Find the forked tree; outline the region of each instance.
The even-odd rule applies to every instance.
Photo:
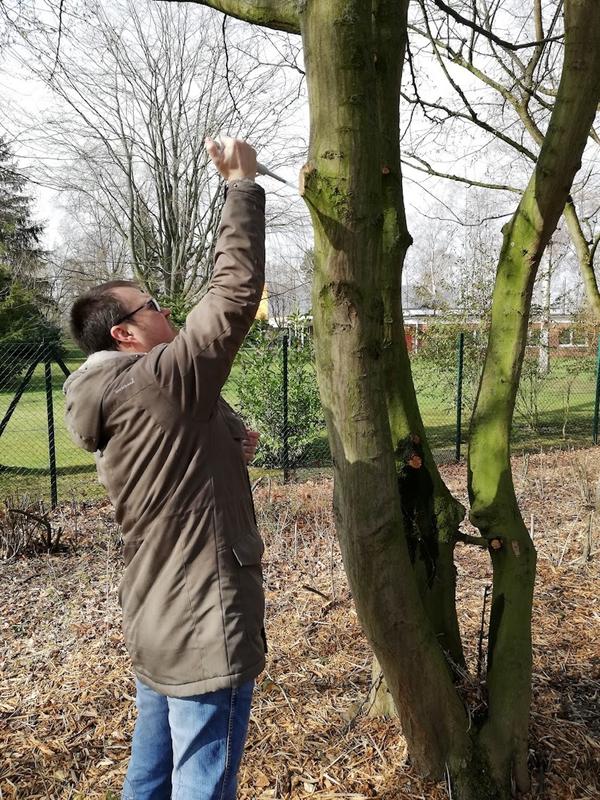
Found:
[[[510,461],[510,430],[524,350],[533,283],[540,259],[565,205],[600,98],[600,4],[595,0],[564,0],[564,66],[551,118],[527,187],[510,222],[505,227],[493,297],[490,338],[470,434],[469,479],[471,518],[482,536],[468,539],[489,549],[493,570],[493,589],[487,662],[487,710],[474,717],[456,685],[455,670],[464,662],[456,612],[453,555],[464,510],[445,487],[432,460],[414,392],[404,337],[400,290],[403,260],[410,241],[405,219],[399,151],[399,93],[406,38],[407,0],[198,0],[203,4],[251,23],[302,35],[310,108],[310,153],[301,175],[301,191],[313,219],[315,243],[313,306],[318,378],[334,463],[336,524],[346,571],[361,623],[381,667],[396,705],[412,759],[425,776],[450,779],[453,798],[496,800],[528,788],[527,739],[531,678],[531,611],[536,555],[515,498]],[[453,0],[450,10],[455,13],[470,5]]]

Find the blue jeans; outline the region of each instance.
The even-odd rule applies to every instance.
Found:
[[[228,689],[182,698],[167,697],[156,692],[136,679],[138,716],[134,730],[131,758],[124,784],[122,800],[235,800],[238,773],[247,731],[254,680],[234,689]]]

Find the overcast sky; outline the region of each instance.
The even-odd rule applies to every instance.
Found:
[[[59,246],[65,234],[65,214],[60,196],[36,182],[39,177],[37,168],[42,162],[48,164],[56,157],[48,148],[42,137],[33,130],[31,119],[54,107],[55,100],[46,86],[28,74],[26,63],[35,58],[35,48],[22,45],[13,48],[4,46],[0,53],[0,128],[12,143],[21,170],[32,179],[32,192],[36,198],[35,214],[46,223],[46,246],[51,249]],[[467,233],[455,224],[467,209],[472,225],[485,215],[498,218],[489,227],[497,252],[501,242],[501,227],[518,203],[517,196],[504,193],[495,194],[488,204],[481,204],[477,193],[462,186],[442,181],[405,168],[405,196],[410,229],[417,241],[409,253],[407,277],[413,268],[418,269],[432,225],[455,225],[446,247],[458,253],[465,244]],[[515,170],[515,181],[519,176],[519,169],[526,176],[516,159],[494,163],[498,152],[488,146],[484,136],[469,132],[447,140],[429,141],[429,153],[435,157],[440,168],[452,168],[454,172],[482,177],[504,178],[510,170]],[[444,98],[447,89],[438,67],[429,60],[422,71],[427,76],[427,88],[433,98]],[[299,104],[291,121],[300,143],[308,140],[308,113],[306,105]],[[56,27],[56,1],[35,0],[42,24]],[[270,248],[275,260],[293,251],[284,230],[271,237]],[[85,4],[70,0],[65,5],[65,22],[81,24],[80,17]],[[269,194],[293,195],[293,190],[267,178],[260,181]],[[296,164],[276,168],[278,172],[293,184],[297,183],[298,172],[302,165],[300,158]],[[306,230],[301,237],[305,247],[311,244],[307,213],[303,210]],[[268,165],[277,154],[258,154]],[[63,53],[69,46],[68,37],[64,37],[61,46]],[[423,130],[417,123],[415,141]],[[471,89],[477,93],[481,89],[473,81]],[[50,41],[56,41],[56,33],[50,32]],[[17,6],[20,0],[8,0]],[[107,1],[102,7],[111,8]]]

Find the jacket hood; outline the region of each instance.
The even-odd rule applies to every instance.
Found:
[[[66,397],[65,421],[70,435],[75,444],[90,452],[94,452],[99,449],[102,433],[102,421],[101,406],[106,387],[122,372],[144,354],[115,351],[100,351],[89,356],[82,366],[69,376],[62,389]]]

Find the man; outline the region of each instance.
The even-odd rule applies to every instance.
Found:
[[[107,489],[123,532],[126,569],[120,587],[124,635],[136,674],[138,714],[123,799],[132,800],[233,800],[248,722],[254,679],[264,667],[263,591],[260,561],[264,547],[257,531],[244,456],[253,454],[257,442],[219,395],[234,358],[255,317],[264,282],[264,191],[254,182],[257,155],[247,143],[225,138],[221,147],[207,139],[207,151],[228,185],[216,249],[214,272],[207,293],[188,315],[185,326],[178,334],[169,321],[169,312],[134,284],[123,280],[97,287],[76,300],[70,315],[74,337],[90,358],[66,381],[67,423],[75,442],[96,454],[99,479]]]

